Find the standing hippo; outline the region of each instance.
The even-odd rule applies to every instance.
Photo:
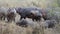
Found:
[[[7,12],[8,8],[2,7],[0,7],[0,19],[3,20],[1,19],[5,20],[5,18],[8,12],[8,10]]]
[[[17,11],[13,8],[10,8],[0,7],[0,19],[2,20],[3,19],[4,21],[6,17],[8,21],[10,21],[15,20],[16,12]]]
[[[9,8],[8,11],[7,18],[8,22],[11,21],[15,21],[16,13],[16,12],[15,8]]]
[[[17,13],[21,16],[20,21],[23,17],[25,20],[26,16],[28,18],[32,18],[33,22],[35,19],[37,21],[38,19],[39,21],[42,16],[41,12],[40,14],[39,11],[38,12],[37,8],[33,8],[31,7],[27,8],[23,8],[19,7],[21,8],[16,8]]]

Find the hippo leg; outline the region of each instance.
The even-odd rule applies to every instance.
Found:
[[[15,18],[13,20],[15,23]]]
[[[5,16],[4,15],[3,20],[5,20]]]
[[[7,18],[8,22],[10,22],[10,18],[8,16]]]
[[[3,17],[0,18],[2,20]]]
[[[7,19],[9,23],[9,21],[11,20]]]
[[[34,21],[34,18],[31,19]]]
[[[3,16],[3,20],[5,20],[6,15],[4,13]]]
[[[45,16],[42,17],[44,18],[42,19],[47,20],[47,17]]]
[[[38,19],[34,19],[37,21],[38,21]]]
[[[3,15],[1,15],[0,18],[1,21],[3,19]]]
[[[21,17],[20,19],[21,21],[23,17]]]

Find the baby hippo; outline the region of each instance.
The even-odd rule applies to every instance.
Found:
[[[16,24],[23,27],[27,27],[27,23],[28,23],[25,19],[21,19],[23,20],[17,22]]]
[[[23,27],[30,27],[34,28],[39,27],[39,24],[38,23],[33,21],[29,19],[23,19],[21,20],[17,22],[16,21],[16,25]]]
[[[47,28],[54,28],[57,22],[54,20],[46,20],[43,24],[44,27]]]

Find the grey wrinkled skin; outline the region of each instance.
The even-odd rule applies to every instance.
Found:
[[[23,17],[25,20],[26,16],[28,18],[32,18],[33,22],[35,19],[37,21],[38,19],[39,21],[42,15],[37,8],[27,7],[29,8],[24,8],[18,7],[20,8],[16,8],[17,13],[21,16],[20,21]],[[37,12],[36,13],[36,11],[37,11]]]

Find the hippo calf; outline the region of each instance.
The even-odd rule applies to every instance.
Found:
[[[18,21],[17,20],[16,25],[23,27],[28,27],[29,26],[33,28],[39,27],[39,24],[37,22],[33,22],[32,20],[27,19],[23,19]]]
[[[46,28],[54,28],[57,22],[54,20],[46,20],[45,22],[44,20],[43,26]]]

